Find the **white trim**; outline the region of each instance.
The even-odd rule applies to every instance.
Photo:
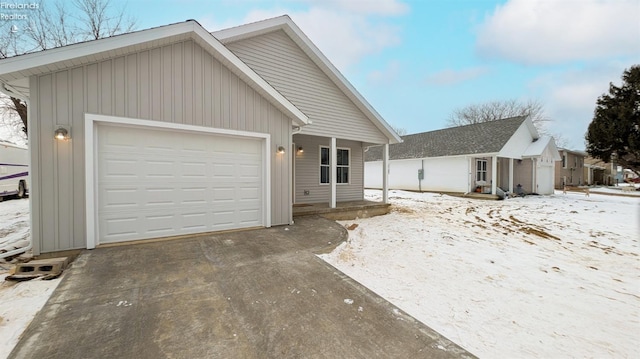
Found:
[[[247,82],[261,94],[271,100],[277,108],[299,125],[304,125],[310,123],[308,117],[241,60],[194,20],[168,25],[86,42],[74,44],[0,60],[2,67],[1,78],[4,74],[8,77],[27,77],[41,73],[52,71],[48,65],[74,60],[74,65],[93,62],[92,55],[131,47],[131,51],[140,51],[140,47],[145,44],[149,47],[159,46],[159,40],[175,38],[174,41],[192,39],[201,46],[205,44],[213,51],[213,55],[225,65]],[[86,61],[80,60],[83,57]]]
[[[291,164],[288,169],[289,183],[290,207],[289,223],[294,225],[293,218],[293,204],[297,202],[295,202],[296,197],[295,190],[296,190],[295,185],[295,174],[296,158],[298,153],[297,151],[297,147],[293,141],[293,140],[290,141],[291,145]]]
[[[491,182],[491,194],[496,195],[497,191],[498,173],[498,157],[493,155],[492,159],[492,163]]]
[[[389,193],[389,170],[390,166],[389,155],[389,144],[384,144],[383,149],[382,172],[383,170],[382,178],[383,184],[382,182],[383,192],[383,203],[388,204],[389,202],[388,191]]]
[[[352,176],[351,167],[352,162],[351,159],[352,149],[349,147],[336,147],[336,150],[347,150],[349,154],[349,166],[345,166],[349,168],[348,183],[340,183],[336,182],[337,186],[351,185],[351,174]],[[322,165],[322,157],[321,148],[325,148],[329,149],[329,153],[331,156],[331,147],[324,145],[319,145],[320,156],[319,157],[319,167],[328,165]],[[321,172],[319,178],[319,186],[325,186],[330,185],[331,180],[331,171],[330,173],[329,183],[321,183]],[[331,169],[331,157],[330,160],[330,164],[327,166]],[[339,167],[345,167],[343,164]],[[338,166],[336,162],[336,167]]]
[[[482,181],[486,182],[487,180],[488,175],[487,170],[488,164],[487,159],[483,158],[475,158],[475,181],[477,182]],[[482,171],[479,167],[479,162],[484,162],[484,168]],[[478,175],[481,173],[484,173],[484,179],[478,179]]]
[[[399,143],[403,141],[400,137],[382,117],[366,100],[355,88],[324,55],[292,20],[289,16],[285,15],[277,17],[214,32],[211,34],[224,44],[226,44],[257,36],[274,31],[283,30],[309,57],[342,91],[367,117],[388,139],[388,143]]]
[[[337,202],[337,151],[336,138],[332,136],[330,143],[330,171],[331,181],[330,179],[331,187],[331,197],[330,208],[336,208]]]
[[[257,138],[263,140],[263,183],[264,188],[263,195],[262,215],[263,225],[268,228],[272,226],[271,219],[271,134],[264,133],[205,127],[182,124],[104,115],[85,113],[85,193],[86,215],[86,243],[88,249],[92,249],[99,245],[99,230],[96,218],[98,202],[96,190],[97,166],[97,124],[102,123],[114,125],[161,129],[169,129],[186,132],[205,134]]]
[[[513,192],[514,186],[514,160],[513,158],[509,158],[509,185],[508,192]]]

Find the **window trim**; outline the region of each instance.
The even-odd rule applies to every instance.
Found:
[[[476,182],[482,181],[486,182],[487,180],[487,175],[488,163],[487,159],[476,158],[476,174],[475,179],[476,177]],[[479,180],[478,175],[482,173],[484,174],[484,179],[480,179]],[[484,163],[484,170],[480,169],[479,163]]]
[[[326,147],[329,151],[329,163],[328,167],[331,168],[330,159],[331,161],[331,155],[330,146],[323,145],[319,145],[319,149],[318,152],[319,156],[318,161],[318,167],[319,171],[318,176],[319,186],[327,186],[331,184],[331,177],[328,183],[322,183],[321,180],[322,180],[321,169],[324,166],[328,166],[322,164],[322,149]],[[339,167],[345,167],[349,169],[348,182],[344,183],[337,182],[337,186],[349,185],[351,184],[352,170],[351,172],[352,164],[352,151],[350,147],[336,147],[337,150],[348,150],[348,161],[349,165],[346,166],[342,165],[336,165],[336,169]],[[331,176],[330,169],[329,171]]]
[[[567,168],[568,157],[566,153],[567,152],[563,153],[562,158],[562,168],[565,169]]]

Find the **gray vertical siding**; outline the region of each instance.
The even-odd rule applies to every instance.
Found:
[[[330,146],[330,138],[304,135],[294,135],[293,140],[296,147],[303,147],[304,153],[296,153],[295,157],[295,203],[312,203],[329,202],[331,197],[330,192],[332,187],[327,184],[320,184],[320,146]],[[350,184],[337,184],[337,201],[345,201],[362,200],[364,195],[363,189],[364,185],[364,175],[363,148],[361,142],[337,139],[337,147],[342,148],[349,148],[351,153],[350,174]],[[308,195],[303,194],[305,190],[309,191]]]
[[[358,141],[383,144],[389,141],[356,106],[283,31],[279,30],[274,32],[238,41],[225,45],[233,52],[297,107],[308,116],[313,123],[304,127],[303,134],[331,137],[337,133],[341,133],[341,138]]]
[[[202,48],[190,40],[74,68],[30,78],[31,89],[32,173],[32,186],[34,214],[33,237],[37,252],[48,252],[85,247],[85,222],[84,113],[91,113],[220,128],[269,133],[273,145],[287,145],[291,137],[291,119],[287,117]],[[289,156],[278,155],[269,149],[271,156],[272,224],[288,224],[290,219]],[[71,125],[72,140],[66,142],[54,141],[53,132],[56,124]]]

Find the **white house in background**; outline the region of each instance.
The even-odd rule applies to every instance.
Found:
[[[554,165],[560,158],[553,138],[540,136],[530,120],[523,116],[403,136],[403,143],[389,145],[388,185],[390,189],[461,193],[475,192],[496,194],[499,188],[506,192],[516,193],[520,191],[527,193],[552,194],[554,190]],[[383,147],[369,147],[365,154],[365,188],[382,188]]]
[[[324,202],[335,208],[337,202],[363,199],[364,148],[373,145],[387,145],[401,140],[397,134],[286,15],[210,34],[197,21],[188,21],[0,60],[0,91],[28,101],[32,176],[32,233],[34,254],[97,246],[101,244],[241,228],[266,227],[292,223],[293,203]]]

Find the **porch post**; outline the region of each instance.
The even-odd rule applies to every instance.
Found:
[[[509,184],[508,192],[512,193],[513,191],[514,185],[513,181],[514,167],[513,169],[514,164],[514,160],[515,159],[511,158],[509,160],[509,181],[508,186]]]
[[[337,196],[337,157],[336,138],[332,136],[330,146],[330,165],[331,181],[330,179],[331,187],[331,197],[330,208],[336,208]]]
[[[475,188],[475,179],[473,163],[473,157],[468,157],[468,185],[468,193],[474,192]]]
[[[537,177],[536,170],[536,159],[534,158],[532,158],[532,184],[531,193],[537,193],[536,178]]]
[[[496,195],[497,191],[497,155],[492,157],[492,162],[491,189],[491,194]]]
[[[383,172],[382,177],[383,203],[389,203],[388,196],[388,167],[389,159],[388,161],[389,153],[389,144],[387,143],[383,145],[383,161],[382,170]]]

